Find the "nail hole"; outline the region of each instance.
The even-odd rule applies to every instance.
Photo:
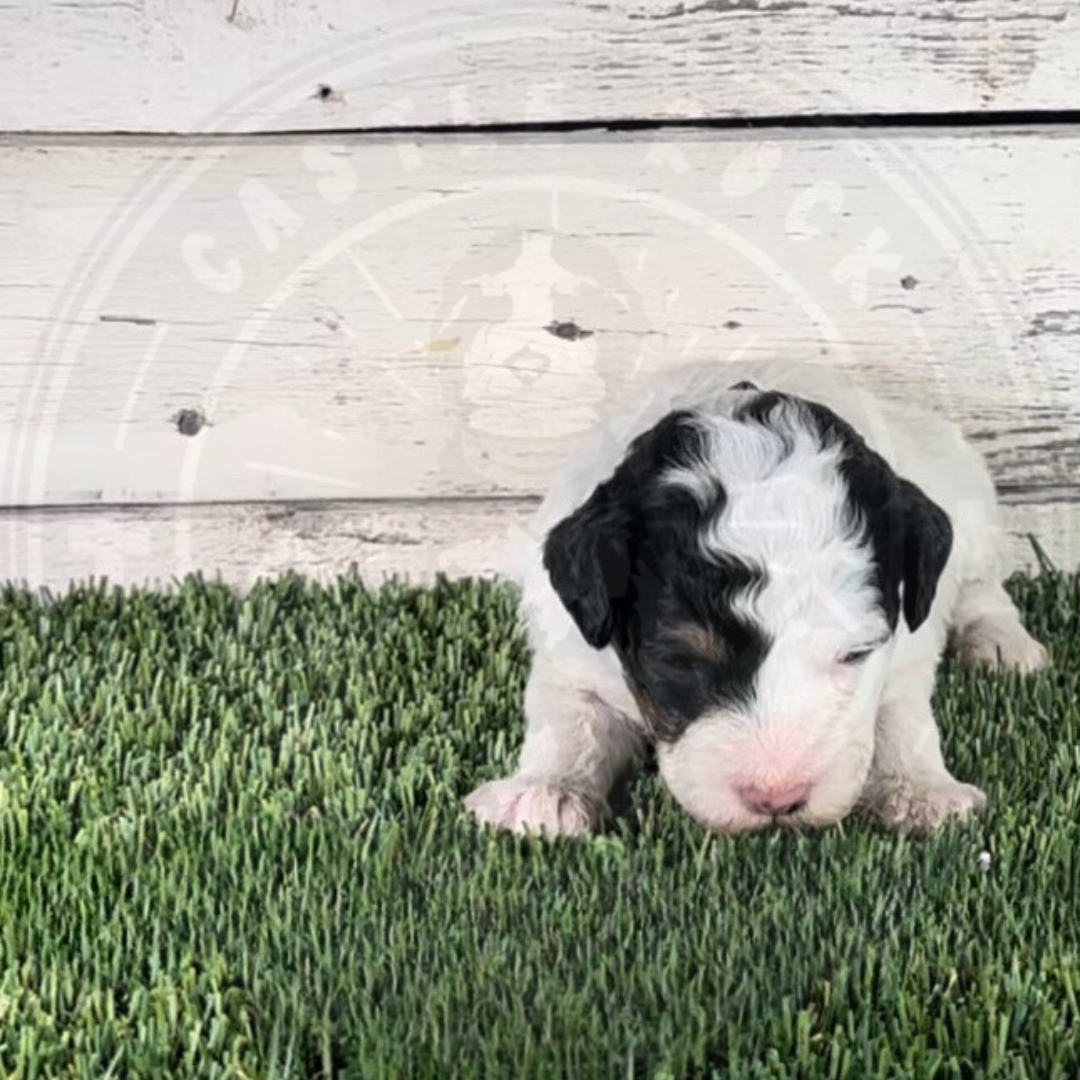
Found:
[[[573,321],[555,321],[549,324],[545,328],[549,333],[563,340],[575,341],[592,336],[594,332],[581,328]]]
[[[209,423],[200,409],[189,409],[185,408],[176,413],[171,419],[180,434],[189,437],[196,435]]]

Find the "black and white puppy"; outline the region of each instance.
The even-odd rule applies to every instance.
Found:
[[[984,806],[984,792],[951,776],[943,760],[931,699],[937,664],[950,636],[963,657],[1032,670],[1046,664],[1046,652],[1026,631],[1000,583],[996,495],[984,463],[950,423],[855,391],[849,378],[816,366],[760,363],[697,366],[666,373],[608,416],[565,469],[533,521],[518,572],[533,659],[525,700],[527,732],[516,774],[475,789],[465,803],[480,820],[501,828],[569,834],[590,830],[606,812],[610,789],[649,741],[655,746],[661,777],[676,800],[700,823],[719,831],[751,830],[779,824],[826,826],[861,805],[895,827],[926,829]]]

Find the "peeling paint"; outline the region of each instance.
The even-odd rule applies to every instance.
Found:
[[[1064,9],[1053,12],[1040,12],[1031,6],[1022,11],[1008,14],[997,12],[990,16],[980,9],[969,14],[963,13],[957,8],[927,6],[915,16],[922,21],[963,22],[988,22],[993,24],[1015,22],[1029,22],[1038,21],[1056,23],[1065,22],[1071,13]]]
[[[364,544],[405,546],[420,546],[424,541],[418,537],[403,533],[387,532],[343,531],[340,535]]]
[[[631,12],[628,17],[632,19],[655,21],[678,18],[703,12],[722,14],[748,12],[763,14],[783,13],[798,10],[803,10],[812,6],[805,0],[776,0],[772,3],[767,0],[707,0],[695,6],[688,6],[684,3],[678,3],[665,11],[652,13],[642,12]]]
[[[901,303],[887,303],[872,304],[869,309],[870,311],[893,310],[898,310],[907,311],[915,315],[925,314],[928,309],[925,307],[917,306]]]
[[[1035,314],[1031,320],[1029,328],[1025,336],[1031,337],[1046,333],[1068,335],[1080,335],[1080,309],[1052,309]]]

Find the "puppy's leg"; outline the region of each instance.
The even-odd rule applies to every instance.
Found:
[[[592,691],[582,690],[565,681],[551,666],[538,661],[531,671],[525,695],[526,736],[516,772],[512,776],[484,784],[467,797],[464,804],[481,822],[516,832],[545,832],[552,835],[571,835],[590,831],[607,812],[607,797],[614,784],[641,751],[644,739],[633,718],[606,703]]]
[[[905,676],[902,692],[884,695],[877,715],[875,750],[870,776],[860,801],[862,806],[878,816],[891,827],[905,831],[929,831],[951,819],[962,820],[986,805],[986,796],[979,788],[956,780],[947,769],[941,752],[939,732],[930,704],[934,673],[932,665],[928,674],[914,680]]]
[[[962,586],[952,618],[954,644],[961,658],[969,662],[983,662],[1025,672],[1035,671],[1047,666],[1049,660],[1047,650],[1024,629],[1017,609],[1001,584],[995,581],[979,579],[967,582]]]

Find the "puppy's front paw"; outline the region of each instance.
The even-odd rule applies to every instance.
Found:
[[[958,642],[958,651],[965,662],[984,663],[1026,673],[1037,671],[1049,665],[1049,655],[1045,647],[1036,640],[1017,622],[1011,619],[984,618],[976,621],[963,629]]]
[[[905,832],[930,832],[947,823],[964,821],[974,812],[983,810],[987,804],[987,796],[980,788],[946,778],[932,783],[918,783],[900,780],[880,785],[867,801],[866,806],[890,827]]]
[[[482,823],[517,833],[541,833],[551,836],[571,836],[590,832],[601,817],[601,810],[590,797],[578,791],[541,780],[511,777],[483,784],[464,799],[465,807]]]

